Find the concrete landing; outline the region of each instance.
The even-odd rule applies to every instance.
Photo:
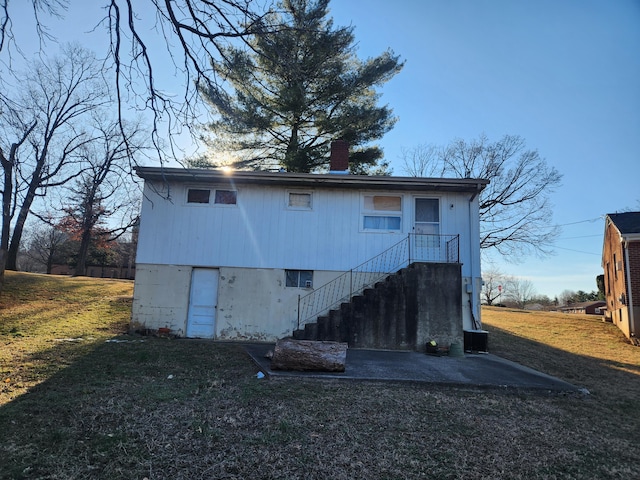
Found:
[[[269,359],[265,357],[268,351],[273,349],[275,345],[263,344],[245,345],[246,351],[265,375],[270,378],[306,378],[366,381],[405,382],[455,386],[512,390],[528,390],[546,392],[588,393],[585,389],[532,369],[490,354],[466,354],[461,357],[433,356],[415,352],[356,349],[348,349],[347,354],[346,370],[342,373],[328,372],[300,372],[271,370]]]

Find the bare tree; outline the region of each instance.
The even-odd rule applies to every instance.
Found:
[[[34,201],[38,195],[44,195],[48,189],[62,185],[79,174],[77,152],[92,139],[86,134],[81,119],[107,101],[99,67],[93,55],[78,46],[71,46],[64,49],[64,55],[45,62],[34,62],[25,74],[19,78],[21,89],[16,101],[5,101],[6,110],[0,130],[0,150],[9,152],[8,157],[2,159],[4,179],[3,192],[3,246],[6,245],[9,225],[17,212],[6,256],[5,268],[15,270],[17,266],[17,256],[25,224]]]
[[[98,118],[96,126],[97,133],[92,142],[83,146],[80,155],[85,163],[81,174],[67,190],[67,206],[61,209],[66,214],[64,221],[67,230],[73,233],[79,243],[75,271],[75,275],[84,275],[89,248],[96,235],[100,236],[103,242],[113,241],[129,230],[137,221],[139,209],[137,191],[129,168],[133,160],[130,156],[144,148],[143,132],[139,124],[126,124],[124,133],[117,122],[104,122]],[[111,219],[110,226],[105,227],[107,219]]]
[[[529,280],[516,277],[509,277],[506,282],[504,289],[505,296],[509,301],[514,303],[517,308],[523,309],[532,302],[536,295],[536,292],[533,283]]]
[[[517,259],[515,253],[524,254],[534,253],[543,256],[551,253],[553,243],[560,230],[549,221],[553,213],[550,196],[560,184],[562,176],[554,167],[550,167],[536,150],[527,149],[524,139],[518,136],[506,135],[496,142],[491,142],[482,134],[477,140],[467,141],[459,139],[452,142],[446,147],[433,150],[430,146],[420,146],[405,152],[405,170],[410,174],[425,172],[460,178],[480,178],[490,180],[490,184],[481,192],[479,201],[481,233],[481,248],[491,248],[512,259]]]
[[[574,303],[576,296],[576,291],[566,289],[562,291],[558,297],[559,304],[565,306],[567,306],[573,303]]]
[[[35,122],[30,125],[23,124],[14,138],[7,143],[0,144],[0,162],[3,174],[2,195],[2,222],[0,238],[0,288],[3,283],[10,238],[10,224],[15,211],[15,203],[14,199],[16,195],[14,173],[18,164],[18,152],[20,148],[35,127]]]
[[[414,177],[440,177],[444,176],[446,172],[441,164],[439,160],[441,156],[440,148],[432,144],[421,144],[411,148],[402,148],[401,152],[403,164],[403,169],[407,175]]]
[[[501,299],[504,287],[506,283],[507,277],[495,267],[490,268],[482,271],[483,286],[481,293],[483,299],[483,303],[490,306],[494,304],[495,301]]]
[[[197,105],[199,101],[198,85],[218,82],[212,65],[224,56],[224,48],[231,43],[244,43],[248,36],[276,29],[269,22],[266,14],[272,11],[270,0],[174,0],[160,1],[102,0],[104,15],[93,22],[93,27],[105,29],[105,41],[108,51],[105,65],[113,74],[112,81],[116,94],[120,120],[124,120],[123,108],[125,104],[150,113],[153,125],[150,137],[162,162],[166,154],[162,139],[168,139],[171,147],[171,133],[178,133],[184,128],[191,128],[198,113]],[[55,36],[47,27],[47,20],[54,16],[63,16],[72,0],[30,0],[33,7],[33,17],[41,43]],[[0,53],[13,39],[10,0],[0,0]],[[167,92],[160,84],[157,72],[168,63],[172,65],[184,88],[178,95]],[[169,152],[175,157],[172,147]]]
[[[33,12],[37,34],[42,39],[51,38],[51,36],[42,20],[42,16],[59,16],[61,12],[65,10],[67,5],[67,0],[30,0]],[[0,0],[0,52],[4,50],[7,44],[14,41],[9,4],[11,0]]]
[[[43,267],[46,273],[50,275],[54,263],[61,260],[60,256],[63,250],[64,245],[68,242],[69,236],[58,227],[46,224],[42,224],[41,226],[34,229],[28,237],[28,245],[25,250],[25,254],[30,260]]]

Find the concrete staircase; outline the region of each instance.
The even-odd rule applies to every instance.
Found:
[[[347,342],[350,348],[361,348],[423,351],[427,341],[434,339],[443,344],[463,341],[461,294],[461,265],[456,263],[415,263],[389,276],[339,306],[293,333],[293,337],[297,339]]]

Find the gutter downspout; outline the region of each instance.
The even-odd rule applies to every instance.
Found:
[[[628,310],[629,326],[630,337],[635,337],[636,333],[634,329],[635,325],[634,320],[634,308],[633,297],[630,273],[629,250],[629,244],[628,240],[623,242],[625,265],[625,269],[626,283],[628,299],[627,306]]]
[[[482,188],[480,184],[476,184],[476,190],[469,200],[469,232],[470,264],[471,292],[471,298],[469,299],[470,309],[474,329],[480,330],[482,326],[478,316],[477,307],[478,309],[477,298],[476,283],[474,275],[474,268],[473,245],[471,240],[473,228],[473,221],[471,209],[472,203],[480,192]]]

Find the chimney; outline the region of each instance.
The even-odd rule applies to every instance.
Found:
[[[335,174],[347,174],[349,166],[348,164],[349,158],[349,143],[343,140],[336,140],[331,143],[330,160],[330,173]]]

